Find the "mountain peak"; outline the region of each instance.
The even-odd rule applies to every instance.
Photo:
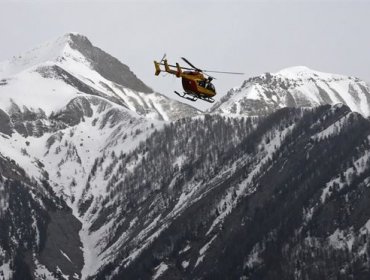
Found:
[[[274,74],[275,75],[282,76],[289,79],[306,79],[311,78],[327,80],[327,79],[344,78],[348,78],[344,76],[336,74],[326,73],[318,71],[311,69],[306,66],[295,66],[291,67],[285,68]]]
[[[7,78],[31,68],[42,66],[46,63],[58,64],[58,66],[67,67],[67,71],[73,69],[88,68],[94,70],[104,78],[122,86],[137,91],[145,93],[150,93],[154,91],[146,85],[140,80],[136,76],[127,65],[124,64],[117,59],[92,44],[86,36],[75,32],[69,32],[55,39],[46,42],[20,55],[16,56],[9,60],[4,62],[0,62],[0,78]]]
[[[66,56],[70,56],[70,54],[66,54],[66,50],[68,47],[72,48],[76,45],[81,44],[81,42],[87,42],[91,44],[87,37],[77,33],[67,33],[62,36],[49,40],[33,48],[18,55],[13,56],[12,58],[6,61],[0,63],[0,77],[5,78],[11,76],[40,64],[48,62],[55,62],[60,61],[62,57]]]
[[[65,43],[71,46],[72,47],[75,45],[82,45],[86,46],[93,47],[93,46],[90,40],[84,35],[80,33],[74,32],[70,32],[63,35],[62,38],[65,38]]]
[[[291,66],[293,67],[288,67],[281,70],[276,74],[288,74],[286,73],[297,74],[304,73],[315,72],[315,71],[311,69],[306,66]]]
[[[142,82],[128,67],[117,59],[92,44],[86,36],[74,32],[70,32],[56,38],[0,64],[0,126],[1,124],[1,110],[8,112],[13,107],[20,111],[26,108],[36,111],[40,108],[47,115],[62,110],[82,93],[88,96],[98,96],[108,102],[112,102],[126,110],[127,109],[141,116],[146,116],[150,119],[167,120],[177,119],[186,116],[192,116],[200,112],[190,106],[168,98],[156,93]]]
[[[68,32],[64,34],[63,37],[71,38],[72,37],[83,37],[87,39],[87,37],[81,33],[77,32]]]
[[[92,45],[88,38],[84,35],[80,33],[76,32],[68,32],[64,34],[55,38],[49,40],[39,46],[40,47],[47,45],[57,45],[61,47],[64,46],[68,45],[72,43],[87,42],[91,44]]]

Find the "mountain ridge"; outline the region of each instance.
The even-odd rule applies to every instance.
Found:
[[[304,66],[297,66],[283,69],[276,73],[267,73],[245,80],[240,87],[233,88],[212,107],[207,111],[213,113],[240,114],[253,116],[264,115],[283,107],[311,107],[328,104],[342,103],[350,107],[351,110],[359,112],[367,117],[370,113],[370,88],[367,83],[357,78],[342,75],[325,73],[312,70]]]

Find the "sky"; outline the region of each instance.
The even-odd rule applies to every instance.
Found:
[[[8,59],[53,38],[57,38],[68,32],[78,32],[88,37],[92,43],[125,63],[139,78],[156,91],[178,100],[173,90],[182,91],[181,81],[170,75],[155,76],[153,60],[159,60],[165,52],[170,63],[178,62],[185,67],[180,58],[184,56],[199,68],[223,71],[244,72],[243,76],[217,74],[214,83],[218,92],[216,100],[226,94],[230,88],[240,86],[247,78],[267,72],[276,72],[284,68],[301,65],[320,71],[356,76],[370,83],[370,1],[348,0],[337,1],[331,0],[321,1],[285,0],[241,1],[147,0],[125,1],[85,1],[81,0],[67,1],[56,0],[44,1],[29,0],[20,1],[0,0],[0,61]],[[209,104],[203,101],[185,101],[203,110],[208,108]]]

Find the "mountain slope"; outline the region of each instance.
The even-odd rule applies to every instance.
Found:
[[[58,279],[62,274],[79,280],[84,262],[84,249],[79,234],[83,226],[80,221],[76,204],[80,197],[87,178],[87,173],[101,154],[131,150],[156,129],[160,129],[163,124],[160,120],[174,118],[183,114],[198,114],[197,110],[154,93],[139,92],[103,78],[92,66],[93,62],[71,47],[80,44],[80,39],[86,43],[87,39],[79,35],[68,34],[56,40],[43,45],[17,58],[1,64],[0,105],[0,156],[13,164],[4,164],[4,168],[0,169],[0,177],[7,183],[1,185],[5,199],[1,199],[1,213],[5,213],[1,225],[3,237],[0,250],[0,277],[6,272],[6,279],[27,279],[32,276],[37,279],[43,275],[48,279]],[[50,194],[45,195],[45,200],[62,200],[44,205],[35,194],[42,191],[45,183]],[[115,67],[127,69],[125,74],[131,82],[140,86],[140,82],[126,67],[115,60]],[[101,63],[115,59],[91,46],[91,51],[97,52]],[[20,170],[17,182],[7,175],[9,170]],[[22,228],[30,235],[18,237],[15,233]],[[15,196],[17,192],[22,195],[19,199]],[[104,188],[97,187],[99,192],[103,192]],[[41,229],[35,223],[42,224]],[[11,226],[15,231],[8,231]],[[17,217],[15,221],[8,218]],[[39,246],[33,244],[44,244]]]
[[[370,123],[360,115],[352,112],[345,106],[325,106],[314,109],[281,109],[264,119],[246,118],[230,118],[214,115],[176,121],[141,138],[145,142],[131,141],[143,133],[125,137],[132,139],[125,144],[138,143],[127,151],[113,144],[123,137],[119,128],[122,121],[104,124],[104,115],[95,122],[96,131],[92,131],[95,112],[76,125],[42,137],[28,136],[29,146],[16,134],[4,142],[22,152],[23,162],[29,157],[30,164],[39,157],[40,174],[48,171],[47,178],[51,185],[68,203],[81,222],[80,239],[83,245],[84,264],[75,277],[85,279],[141,279],[225,279],[246,278],[279,279],[332,278],[339,269],[343,279],[368,277],[368,225],[370,214],[368,210],[369,147]],[[72,275],[73,270],[61,264],[57,268],[38,256],[50,251],[46,245],[44,250],[36,254],[34,263],[37,268],[33,273],[56,271],[64,275]],[[85,137],[82,145],[77,145],[84,135],[98,135],[101,126],[111,128],[111,135],[120,135],[116,138],[101,138],[101,147],[92,145]],[[86,149],[102,150],[101,154],[89,163],[88,154],[82,153]],[[79,261],[74,252],[62,250],[64,254],[76,265]],[[10,263],[4,255],[1,266],[8,267]],[[28,263],[21,262],[32,272]]]
[[[224,97],[210,109],[210,112],[227,114],[258,115],[265,115],[283,107],[312,107],[327,104],[333,104],[342,103],[350,107],[353,111],[358,112],[366,116],[370,116],[370,88],[365,82],[353,77],[324,73],[312,70],[306,67],[301,66],[284,69],[279,72],[274,74],[268,73],[246,80],[241,87],[230,90],[226,96]]]
[[[81,225],[77,218],[73,216],[69,207],[54,192],[46,180],[40,182],[31,177],[19,166],[13,160],[3,157],[0,152],[0,269],[1,279],[58,279],[62,274],[79,277],[82,268],[84,263],[79,236]]]
[[[122,183],[113,181],[109,200],[103,200],[104,210],[98,209],[91,231],[108,227],[111,234],[104,249],[109,251],[107,262],[93,279],[104,279],[108,276],[116,279],[253,279],[367,279],[370,274],[368,256],[370,246],[369,229],[370,212],[366,206],[369,202],[369,148],[370,122],[357,113],[353,113],[345,106],[325,106],[312,110],[282,109],[256,124],[240,119],[229,120],[212,115],[201,121],[188,120],[168,127],[158,134],[151,136],[143,147],[122,159],[121,164],[126,167],[131,161],[136,162],[136,167],[126,175]],[[207,135],[212,131],[217,131],[220,150],[207,147],[217,139],[208,136],[206,144],[198,137],[193,144],[177,146],[178,135],[187,126],[193,127],[188,132],[202,130]],[[236,136],[227,146],[220,135],[228,135],[227,129],[234,130]],[[119,224],[111,228],[105,217],[114,217]],[[162,149],[155,151],[151,143],[166,143]],[[148,176],[148,182],[140,180],[142,172]],[[182,153],[181,162],[175,151]],[[150,172],[155,164],[157,172]],[[179,169],[172,164],[180,162]],[[166,162],[159,159],[166,156]]]

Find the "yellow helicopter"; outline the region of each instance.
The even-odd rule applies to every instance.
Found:
[[[154,61],[155,67],[155,75],[159,76],[158,75],[162,72],[166,72],[174,75],[179,78],[182,78],[182,85],[184,90],[183,94],[178,93],[180,92],[175,91],[176,94],[183,98],[193,101],[200,99],[212,103],[215,101],[213,98],[216,94],[216,90],[212,82],[214,78],[204,72],[209,72],[227,74],[234,74],[243,75],[244,73],[235,72],[213,71],[207,70],[203,70],[199,68],[194,66],[190,61],[183,57],[181,58],[192,68],[182,67],[177,62],[175,66],[168,64],[165,54],[160,62]],[[161,65],[165,67],[163,71],[160,67]]]

